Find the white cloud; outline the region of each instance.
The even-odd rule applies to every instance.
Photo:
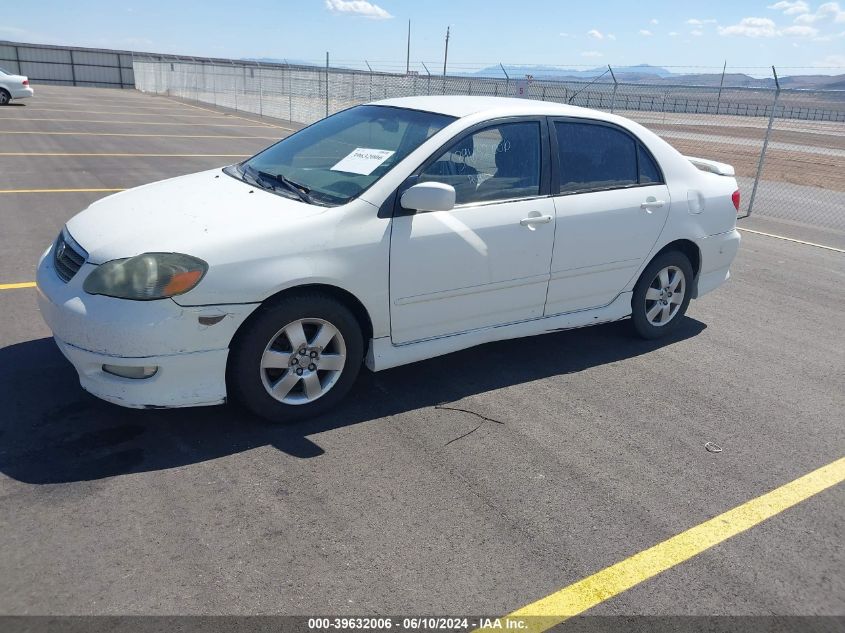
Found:
[[[690,35],[694,36],[695,37],[699,37],[703,35],[703,31],[697,29],[693,29],[695,30],[690,31]]]
[[[611,33],[610,33],[608,34],[607,35],[607,39],[616,41],[615,40],[617,39],[615,35]]]
[[[703,26],[709,24],[714,24],[718,21],[714,19],[697,19],[693,18],[687,20],[686,24],[693,26]]]
[[[720,35],[727,36],[741,36],[755,38],[765,37],[765,38],[778,36],[778,31],[773,20],[766,18],[748,17],[742,19],[738,24],[719,28]]]
[[[835,34],[830,34],[822,36],[814,37],[814,41],[824,42],[845,37],[845,31]]]
[[[795,18],[795,24],[812,24],[818,22],[831,20],[837,23],[845,23],[845,13],[837,2],[828,2],[819,6],[815,13],[805,13]]]
[[[814,37],[818,35],[818,29],[810,26],[802,25],[797,25],[784,28],[781,32],[781,34],[786,36],[801,37]]]
[[[372,19],[389,19],[394,17],[381,7],[366,0],[325,0],[325,5],[328,10],[333,13],[354,15]]]
[[[559,34],[561,38],[562,37],[566,38],[570,37],[569,33],[563,32],[559,33]]]
[[[670,31],[668,35],[671,37],[676,37],[678,36],[678,32],[672,31],[671,33]]]
[[[658,25],[659,24],[659,20],[657,19],[651,19],[650,22],[650,24],[654,25]]]
[[[845,55],[837,54],[833,54],[835,55],[830,55],[820,61],[815,62],[813,65],[817,67],[840,68],[845,67]]]
[[[639,35],[646,37],[650,37],[654,34],[651,31],[643,29],[639,30]]]
[[[754,38],[793,37],[814,37],[818,35],[818,29],[805,25],[799,25],[791,26],[781,29],[777,28],[774,22],[768,18],[748,17],[741,20],[738,24],[719,28],[719,34],[723,36],[740,36]]]
[[[585,34],[588,36],[594,39],[598,40],[602,40],[604,39],[604,35],[599,31],[595,29],[591,29]]]
[[[809,5],[803,0],[792,1],[786,0],[782,0],[766,7],[769,9],[781,11],[786,15],[794,15],[808,13],[810,10]]]
[[[594,58],[602,57],[602,53],[601,53],[597,51],[585,51],[581,53],[581,57]]]

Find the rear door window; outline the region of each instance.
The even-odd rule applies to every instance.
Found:
[[[560,194],[620,188],[660,182],[660,173],[652,158],[631,135],[611,126],[593,123],[565,121],[555,121],[554,126],[558,146]]]
[[[663,182],[661,174],[654,160],[641,144],[638,148],[639,178],[640,184],[658,184]]]

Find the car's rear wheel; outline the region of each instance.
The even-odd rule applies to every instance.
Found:
[[[644,270],[634,289],[632,300],[632,321],[636,334],[647,339],[656,339],[668,334],[677,328],[687,309],[691,296],[691,286],[693,279],[693,270],[688,258],[682,252],[672,251],[657,256]]]
[[[11,100],[11,94],[4,89],[0,88],[0,106],[7,105]]]
[[[363,339],[360,325],[352,312],[343,304],[328,296],[309,293],[287,297],[263,307],[245,324],[233,342],[228,367],[229,390],[233,397],[259,416],[275,422],[289,422],[319,414],[333,407],[343,398],[352,386],[359,371],[363,355]]]

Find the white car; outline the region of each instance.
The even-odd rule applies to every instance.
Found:
[[[28,78],[24,76],[14,74],[0,67],[0,106],[6,105],[13,99],[20,99],[34,96],[34,91],[29,84]]]
[[[649,339],[668,334],[679,324],[691,300],[726,282],[741,239],[735,228],[739,194],[731,166],[683,156],[651,131],[625,118],[593,110],[530,100],[481,97],[432,96],[391,99],[347,109],[297,132],[242,163],[143,186],[102,199],[71,219],[40,260],[37,278],[40,309],[60,348],[78,371],[83,388],[108,401],[130,407],[174,407],[218,404],[234,398],[262,417],[283,422],[319,413],[335,405],[351,388],[362,363],[377,371],[494,341],[631,318],[635,332]]]

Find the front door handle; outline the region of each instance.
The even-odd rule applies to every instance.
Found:
[[[545,224],[551,222],[553,216],[549,215],[538,215],[534,216],[530,216],[521,220],[519,225],[529,227],[536,224]]]
[[[650,210],[663,207],[666,203],[662,200],[657,200],[651,196],[645,201],[641,203],[640,208],[647,211],[649,213],[653,212]]]

